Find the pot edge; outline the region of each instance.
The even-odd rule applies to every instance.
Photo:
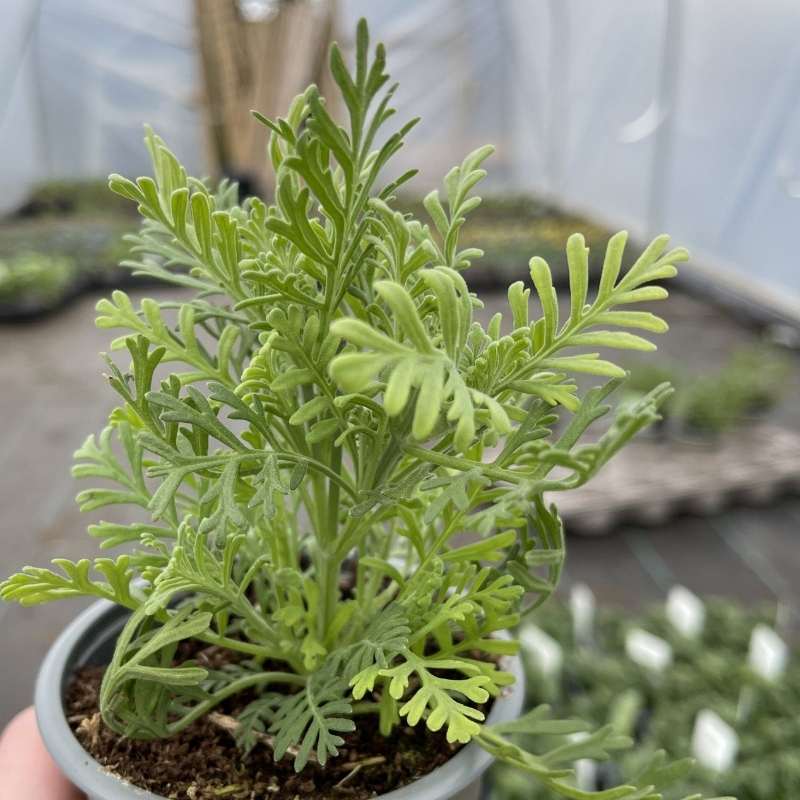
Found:
[[[38,726],[47,749],[63,773],[77,786],[95,800],[166,800],[160,796],[130,784],[106,771],[80,744],[68,724],[64,713],[62,695],[67,669],[73,662],[76,649],[90,634],[93,627],[102,625],[105,617],[112,617],[124,609],[110,601],[100,599],[81,613],[66,627],[50,648],[38,673],[35,689],[35,707]],[[374,800],[447,800],[479,778],[492,762],[492,757],[475,743],[470,743],[447,762],[413,783],[379,796]],[[504,695],[497,698],[487,719],[488,724],[511,720],[520,714],[524,701],[524,675],[520,659],[516,656],[510,659],[507,668],[517,679]]]

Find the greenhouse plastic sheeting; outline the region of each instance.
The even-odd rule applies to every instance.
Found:
[[[148,156],[143,144],[143,123],[148,122],[173,144],[189,167],[202,172],[202,131],[196,101],[199,85],[199,60],[195,50],[191,0],[138,0],[134,3],[107,0],[0,0],[0,133],[0,211],[8,211],[23,200],[34,183],[52,178],[103,178],[111,171],[140,175],[148,169]]]
[[[342,0],[343,31],[350,31],[361,14],[370,20],[373,34],[387,43],[390,69],[401,84],[396,100],[401,119],[420,113],[423,120],[399,158],[398,168],[421,165],[420,185],[432,187],[449,166],[476,145],[488,141],[497,145],[497,153],[488,164],[491,189],[534,192],[642,236],[667,230],[710,262],[800,295],[800,270],[794,244],[800,220],[800,7],[794,0],[646,0],[634,3],[623,0],[428,0],[421,2]]]
[[[338,0],[342,43],[351,51],[356,18],[367,15],[374,37],[387,43],[391,73],[402,84],[396,98],[400,119],[420,114],[423,120],[397,158],[395,169],[420,166],[419,190],[435,186],[453,163],[484,141],[496,144],[486,191],[534,192],[641,236],[666,230],[709,261],[737,274],[800,295],[800,269],[795,262],[794,237],[800,213],[800,4],[793,0],[604,0]],[[88,0],[0,0],[4,19],[0,71],[0,207],[11,208],[34,181],[48,176],[101,176],[111,170],[138,173],[146,168],[139,123],[150,120],[192,168],[202,171],[202,130],[195,103],[199,79],[192,29],[192,2]]]

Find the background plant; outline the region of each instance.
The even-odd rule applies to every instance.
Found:
[[[585,218],[531,196],[494,194],[483,198],[480,205],[470,212],[470,224],[463,229],[459,236],[463,247],[478,247],[485,253],[470,272],[470,286],[493,287],[524,275],[524,268],[533,252],[547,261],[552,271],[554,284],[560,287],[568,282],[568,271],[563,244],[574,230],[580,230],[590,250],[588,258],[590,278],[597,279],[602,268],[605,244],[611,234],[608,230]],[[393,206],[397,210],[417,216],[426,214],[422,199],[408,196],[404,193]],[[635,247],[628,247],[625,261],[636,259]]]
[[[787,389],[790,372],[790,363],[785,353],[775,346],[764,343],[738,348],[718,370],[697,376],[686,375],[678,368],[671,369],[663,365],[647,364],[632,366],[625,390],[633,396],[641,396],[667,380],[674,386],[675,392],[662,406],[661,411],[665,423],[662,427],[677,433],[716,436],[735,428],[754,415],[768,411],[780,402]]]
[[[696,764],[683,781],[667,794],[668,799],[689,791],[732,793],[741,800],[784,800],[794,796],[800,775],[800,732],[795,722],[800,704],[800,668],[795,657],[781,680],[770,684],[757,677],[746,665],[751,632],[758,623],[774,625],[775,608],[747,610],[729,601],[713,598],[706,603],[706,622],[702,636],[696,640],[686,639],[669,624],[660,606],[637,616],[608,608],[599,612],[592,647],[580,647],[575,644],[571,613],[559,603],[548,604],[546,612],[535,615],[534,622],[564,647],[564,672],[555,678],[543,676],[532,659],[526,661],[530,705],[549,701],[558,713],[587,720],[596,725],[612,724],[621,733],[636,737],[637,748],[618,757],[615,770],[631,771],[652,753],[662,748],[673,758],[686,758],[691,752],[691,738],[696,714],[705,707],[713,710],[734,727],[741,740],[735,767],[721,775]],[[624,643],[627,630],[639,627],[668,640],[673,649],[674,665],[657,679],[626,656]],[[523,786],[514,772],[501,767],[495,773],[493,800],[543,800],[550,795]],[[736,717],[743,688],[754,694],[746,722]],[[607,778],[615,771],[605,770],[600,776]]]
[[[27,252],[5,259],[0,259],[0,303],[23,302],[51,303],[59,299],[65,294],[74,278],[76,271],[74,262],[69,258],[52,256],[41,253]]]
[[[105,724],[128,737],[169,737],[233,695],[250,689],[260,696],[239,715],[238,735],[245,750],[264,729],[273,736],[276,759],[291,751],[298,771],[313,759],[324,765],[362,714],[376,714],[385,736],[401,721],[445,730],[449,742],[476,741],[497,757],[515,764],[564,797],[586,797],[570,783],[571,762],[582,755],[599,757],[628,744],[608,726],[573,742],[584,723],[551,721],[543,708],[514,723],[486,727],[481,707],[513,680],[494,658],[517,651],[517,643],[494,636],[546,601],[557,583],[565,553],[559,516],[542,495],[582,485],[634,435],[653,420],[669,388],[662,385],[622,411],[590,445],[582,441],[587,428],[610,411],[605,401],[626,373],[596,353],[600,347],[651,351],[653,344],[628,329],[662,333],[664,320],[630,305],[667,296],[657,282],[673,276],[687,253],[658,236],[627,271],[621,270],[625,233],[611,237],[596,292],[589,298],[588,253],[580,234],[569,238],[570,312],[563,320],[547,263],[534,256],[529,271],[542,314],[530,318],[530,288],[520,281],[508,288],[509,312],[483,326],[472,317],[480,303],[461,275],[481,251],[458,246],[461,227],[480,199],[472,195],[491,147],[480,148],[447,174],[443,189],[424,198],[429,224],[393,211],[394,193],[413,173],[384,182],[385,168],[416,120],[381,139],[378,134],[393,114],[382,46],[369,58],[366,25],[359,25],[355,70],[350,72],[334,46],[329,63],[349,118],[347,129],[334,122],[315,86],[294,100],[285,119],[257,118],[271,131],[268,152],[278,178],[275,204],[251,198],[239,205],[234,185],[210,186],[189,176],[159,137],[147,132],[155,177],[109,179],[112,190],[136,203],[145,221],[132,241],[134,270],[194,291],[191,301],[134,303],[121,291],[98,303],[98,326],[122,331],[111,348],[128,352],[129,368],[109,359],[109,382],[121,399],[105,430],[78,450],[75,475],[102,481],[77,497],[86,511],[123,503],[143,508],[148,521],[126,525],[99,522],[88,529],[104,549],[127,548],[118,558],[55,562],[56,570],[28,567],[2,584],[2,597],[28,604],[79,595],[106,597],[133,610],[104,678],[100,701]],[[175,661],[178,643],[189,638],[217,645],[246,657],[222,671]],[[673,775],[656,761],[635,780],[603,798],[658,798],[654,787]],[[538,755],[519,748],[509,736],[545,730],[563,741]],[[579,397],[575,372],[611,379]],[[558,435],[553,430],[560,413],[570,417]]]

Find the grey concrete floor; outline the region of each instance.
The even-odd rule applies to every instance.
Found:
[[[116,399],[102,378],[104,364],[98,354],[108,347],[112,333],[93,327],[95,297],[85,297],[63,312],[37,323],[0,327],[0,575],[6,576],[26,564],[43,565],[55,556],[75,558],[97,554],[96,544],[85,534],[87,524],[100,518],[100,513],[80,515],[72,499],[80,487],[69,475],[72,454],[90,432],[99,431]],[[670,584],[679,580],[697,592],[727,595],[749,603],[779,597],[800,608],[800,499],[789,498],[768,508],[732,510],[712,519],[684,518],[655,529],[624,529],[601,539],[571,539],[565,585],[580,579],[591,584],[600,600],[634,608],[663,597]],[[0,630],[2,674],[0,685],[0,725],[30,701],[37,666],[54,637],[85,603],[68,601],[28,609],[0,604]],[[660,309],[673,328],[659,343],[664,356],[699,372],[715,364],[739,344],[752,340],[754,334],[734,319],[705,304],[677,294]],[[788,425],[800,428],[800,405],[797,401],[798,375],[778,416]],[[503,296],[488,296],[486,314],[506,308]],[[147,290],[147,295],[167,295],[166,291]],[[101,517],[112,519],[107,509]]]

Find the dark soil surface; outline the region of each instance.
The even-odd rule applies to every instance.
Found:
[[[374,716],[358,717],[358,730],[346,735],[339,757],[329,761],[325,768],[310,763],[300,774],[294,773],[291,756],[276,763],[267,744],[258,744],[245,758],[237,748],[231,734],[208,717],[201,719],[176,736],[168,740],[136,741],[119,736],[103,725],[98,708],[98,695],[103,673],[103,667],[83,667],[72,678],[65,701],[67,718],[76,736],[89,753],[110,772],[139,787],[174,800],[280,800],[366,800],[406,785],[444,763],[455,754],[459,746],[448,744],[443,732],[433,733],[421,725],[415,728],[400,725],[390,739],[381,736]],[[234,706],[218,710],[226,714],[237,710]]]

